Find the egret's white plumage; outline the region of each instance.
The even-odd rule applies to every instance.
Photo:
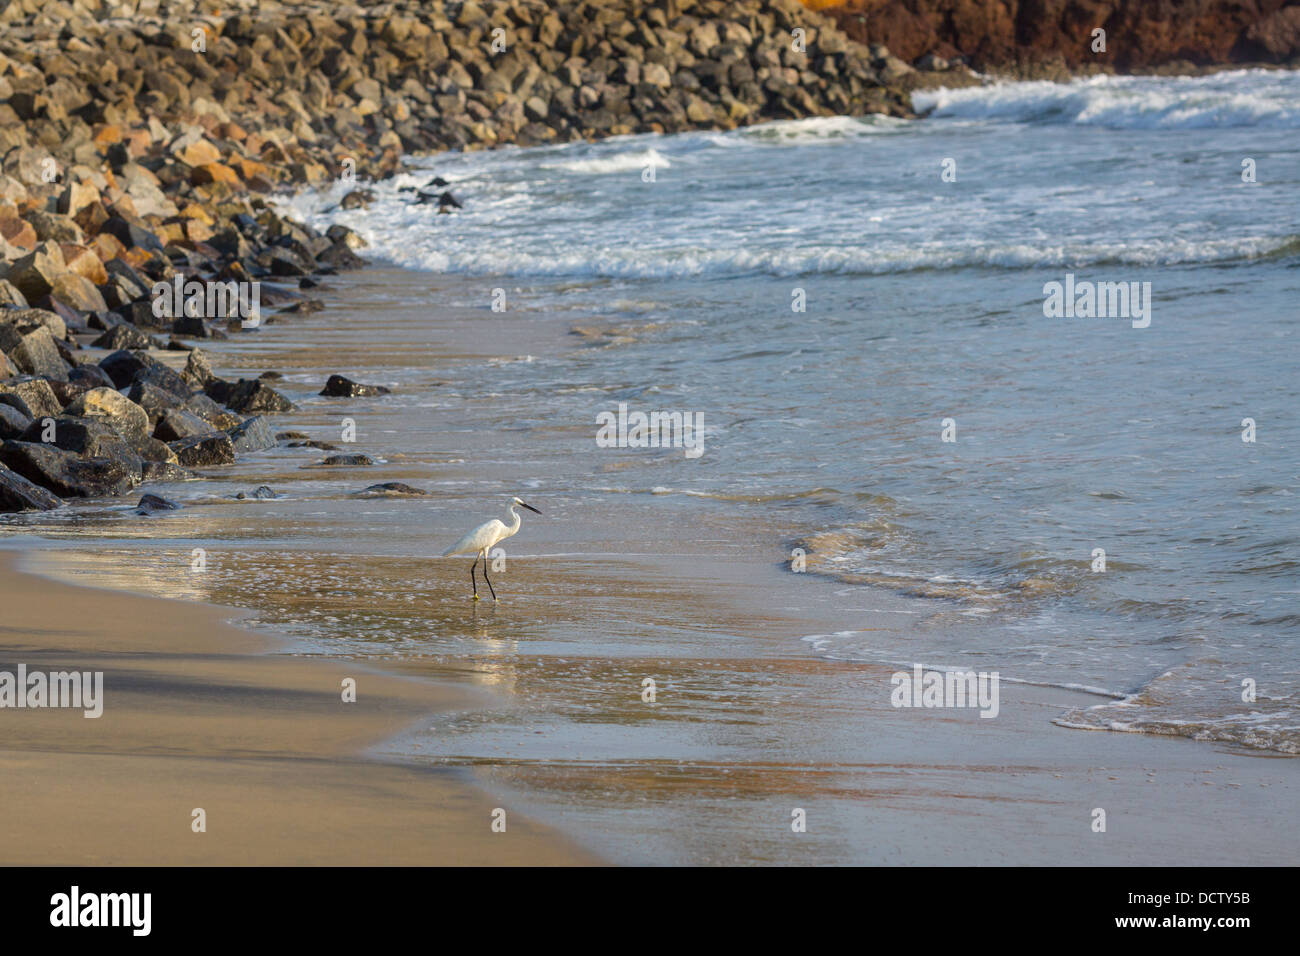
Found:
[[[517,533],[520,529],[522,521],[521,516],[513,509],[517,505],[540,515],[540,511],[522,501],[517,497],[513,497],[507,511],[513,521],[508,525],[498,519],[489,520],[469,532],[443,554],[444,557],[462,554],[475,554],[475,560],[471,567],[471,578],[474,591],[474,599],[478,599],[476,580],[474,574],[475,568],[480,557],[484,560],[484,577],[496,601],[494,589],[487,574],[487,558],[489,549],[499,542]]]

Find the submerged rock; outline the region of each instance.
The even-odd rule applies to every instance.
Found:
[[[360,384],[337,374],[331,374],[319,395],[330,397],[368,397],[389,394],[390,390],[386,387]]]
[[[428,492],[400,482],[387,482],[370,486],[354,494],[360,496],[427,496]]]
[[[374,460],[363,454],[348,454],[346,455],[335,455],[327,457],[319,464],[323,466],[371,466],[375,464]]]
[[[182,506],[173,501],[151,493],[148,493],[142,496],[135,510],[139,515],[149,515],[158,512],[180,510]]]
[[[242,491],[233,496],[236,500],[245,500],[251,498],[265,500],[274,499],[280,497],[269,486],[261,485],[250,494]]]

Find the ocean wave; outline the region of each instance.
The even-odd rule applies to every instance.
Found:
[[[981,87],[919,91],[912,96],[917,110],[931,110],[934,118],[1039,124],[1093,126],[1120,129],[1194,129],[1250,126],[1279,129],[1300,128],[1300,74],[1292,71],[1234,71],[1201,77],[1175,77],[1165,78],[1100,76],[1076,79],[1066,84],[1043,81],[996,83]],[[1250,89],[1242,89],[1241,77],[1250,77]]]
[[[1300,714],[1293,696],[1270,696],[1261,692],[1253,702],[1240,702],[1233,685],[1222,691],[1221,686],[1232,682],[1219,673],[1223,668],[1206,662],[1194,662],[1166,670],[1135,692],[1120,699],[1085,708],[1070,710],[1053,721],[1066,728],[1176,736],[1292,755],[1300,754]],[[1228,707],[1219,702],[1238,700],[1239,706]],[[1285,678],[1287,690],[1295,690],[1289,678]]]
[[[539,164],[540,169],[552,169],[575,173],[600,174],[634,171],[648,168],[665,169],[672,167],[669,159],[656,150],[652,148],[647,150],[618,153],[611,156],[599,156],[555,162],[544,162]]]
[[[390,230],[360,229],[373,246],[370,252],[400,266],[438,272],[498,275],[569,276],[628,279],[662,279],[756,274],[777,276],[822,275],[880,275],[965,268],[1015,269],[1034,268],[1081,268],[1095,266],[1162,266],[1218,263],[1283,256],[1300,252],[1300,235],[1215,239],[1161,239],[1051,243],[991,242],[894,244],[853,248],[821,246],[798,248],[655,248],[633,245],[621,248],[554,247],[544,252],[477,244],[459,249],[439,234],[427,244]]]

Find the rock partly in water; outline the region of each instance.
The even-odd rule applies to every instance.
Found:
[[[247,419],[238,426],[228,431],[237,452],[251,452],[264,450],[274,447],[276,443],[267,418],[263,416],[255,416]]]
[[[357,383],[337,374],[331,374],[319,395],[330,397],[367,397],[388,394],[390,390],[384,386],[366,385]]]
[[[135,509],[136,513],[147,516],[160,512],[180,510],[182,505],[158,495],[149,492],[142,496]]]
[[[0,444],[0,461],[18,474],[64,498],[79,497],[100,497],[124,494],[140,484],[142,472],[123,461],[110,458],[82,458],[74,453],[46,444],[9,440]]]
[[[356,493],[359,496],[387,497],[398,496],[426,496],[428,492],[400,482],[388,482],[372,485]]]
[[[188,467],[208,467],[234,463],[236,457],[234,446],[229,436],[223,432],[208,435],[182,439],[168,444],[175,453],[181,465]]]
[[[285,397],[258,379],[242,379],[235,383],[217,380],[211,382],[203,389],[209,397],[235,411],[244,414],[279,412],[292,411],[295,406]]]
[[[4,465],[0,465],[0,512],[9,513],[25,511],[44,511],[59,507],[62,503],[61,499],[49,490],[34,483]]]

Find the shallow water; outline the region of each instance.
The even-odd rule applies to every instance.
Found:
[[[466,679],[499,691],[499,707],[443,718],[399,743],[405,755],[468,767],[560,814],[605,814],[623,858],[656,861],[863,860],[858,810],[879,754],[863,748],[882,712],[861,703],[896,665],[967,667],[1022,681],[1088,690],[1085,707],[1043,721],[1191,737],[1261,752],[1300,751],[1295,422],[1300,249],[1300,81],[1294,73],[1237,73],[1194,80],[1136,79],[931,94],[936,114],[921,122],[835,119],[781,123],[735,133],[626,138],[597,144],[427,158],[424,172],[375,186],[381,200],[368,211],[334,211],[342,186],[286,203],[319,225],[340,220],[363,232],[388,264],[333,281],[326,312],[272,323],[222,349],[227,372],[278,369],[299,410],[278,423],[341,445],[347,418],[374,468],[320,469],[313,449],[274,449],[195,482],[157,487],[186,509],[146,520],[124,505],[77,504],[55,515],[9,517],[4,527],[77,547],[57,556],[78,578],[258,609],[258,624],[289,634],[303,652],[377,657],[428,677]],[[500,607],[468,603],[467,560],[433,557],[515,493],[541,508],[504,547]],[[1043,285],[1065,277],[1152,283],[1150,327],[1117,318],[1045,318]],[[618,408],[701,414],[704,450],[597,447],[597,414]],[[755,834],[785,791],[816,800],[840,822],[796,851],[775,838],[692,842],[692,827]],[[343,401],[314,395],[331,371],[394,388],[390,397]],[[399,190],[443,174],[466,208],[444,217]],[[675,705],[647,711],[638,694],[645,675],[664,674]],[[431,492],[420,499],[357,496],[375,481],[403,481]],[[228,497],[264,483],[281,495],[266,502]],[[835,581],[836,614],[819,606],[828,575]],[[1256,159],[1259,184],[1241,182],[1241,158]],[[683,831],[676,810],[688,798],[699,813]],[[956,158],[957,182],[940,181],[941,160]],[[808,576],[788,572],[797,548],[806,554]],[[1257,442],[1241,442],[1244,417],[1257,421]],[[1241,701],[1242,680],[1258,683],[1256,702]],[[955,420],[956,442],[941,441],[944,418]],[[938,778],[932,793],[974,785]],[[1106,550],[1106,571],[1093,572],[1094,548]]]

